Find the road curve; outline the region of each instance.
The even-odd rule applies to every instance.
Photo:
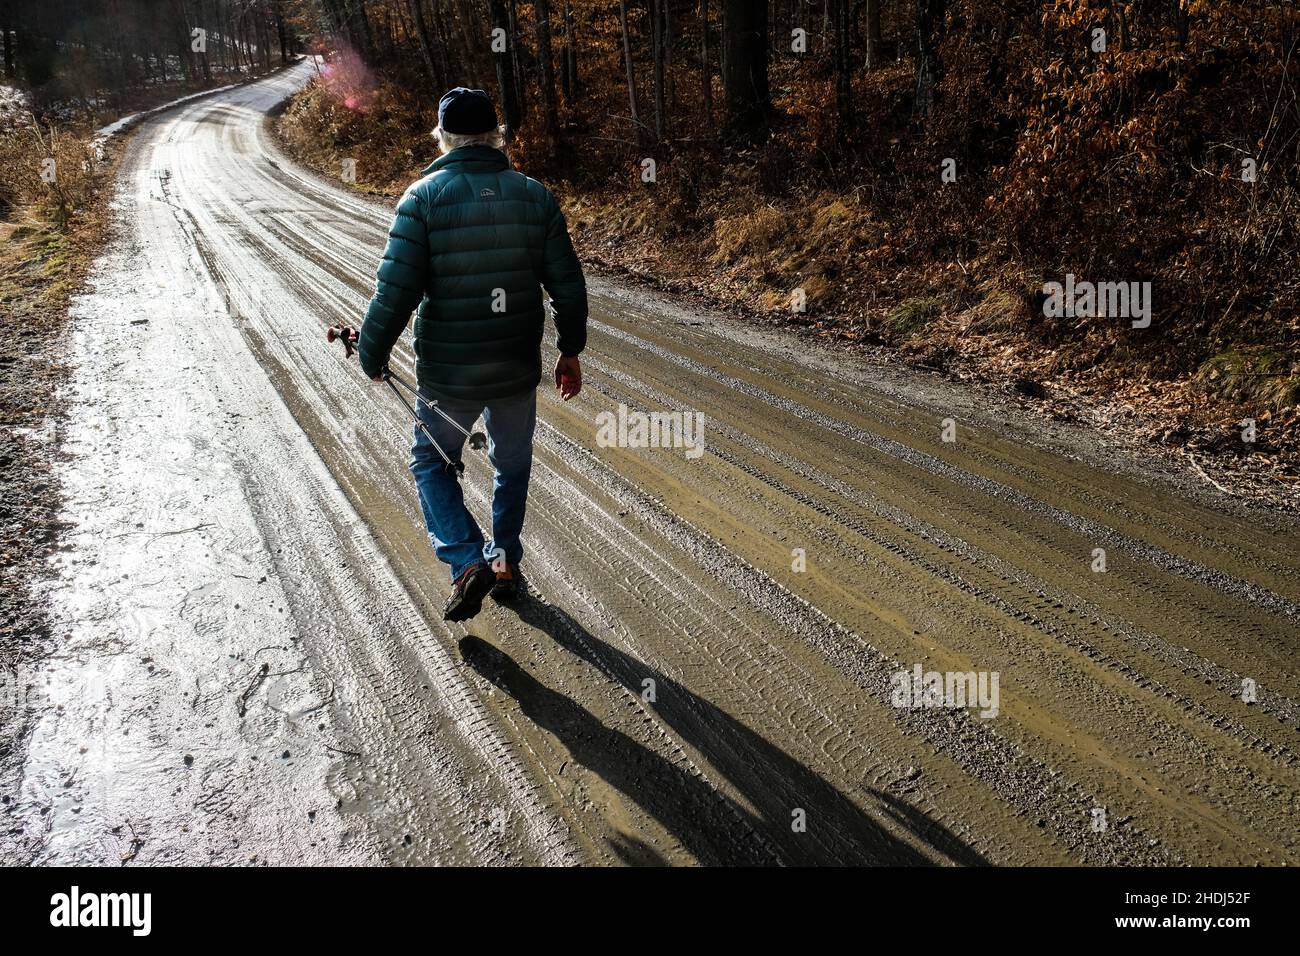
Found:
[[[685,864],[1293,864],[1300,862],[1295,823],[1300,797],[1300,550],[1294,524],[1194,498],[1086,440],[928,380],[841,357],[595,280],[584,393],[566,405],[543,388],[526,544],[530,599],[516,610],[493,607],[464,629],[439,620],[447,585],[422,531],[407,467],[405,410],[326,345],[323,328],[363,313],[391,212],[299,170],[275,148],[264,114],[309,74],[305,64],[282,75],[177,108],[138,130],[122,169],[120,234],[83,309],[83,408],[114,407],[118,422],[151,416],[148,430],[118,427],[108,467],[120,508],[100,511],[85,442],[73,467],[82,515],[69,560],[114,565],[141,500],[167,500],[182,477],[210,490],[172,504],[156,526],[190,532],[150,538],[153,579],[113,590],[115,622],[152,592],[186,596],[205,575],[221,583],[207,631],[176,615],[117,635],[121,654],[173,660],[204,639],[241,645],[190,667],[231,690],[194,703],[140,677],[140,694],[189,731],[198,712],[214,724],[197,742],[225,755],[226,769],[204,782],[144,760],[118,767],[96,813],[64,814],[41,850],[44,859],[95,859],[94,826],[108,829],[120,804],[153,821],[157,860],[191,814],[230,817],[196,858],[235,859],[253,844],[263,860]],[[596,416],[624,405],[631,411],[703,413],[703,449],[602,447]],[[998,710],[897,707],[893,674],[921,670],[998,674]],[[67,731],[46,720],[33,738],[32,794],[73,764]],[[260,684],[255,648],[283,639],[289,656],[270,671],[297,673],[301,706],[274,708]],[[75,610],[109,594],[71,573],[54,596],[86,646],[106,646],[103,628]],[[302,728],[297,772],[245,773],[250,747],[279,760],[279,734]],[[251,620],[230,609],[250,577],[275,590],[276,616]],[[484,460],[469,456],[465,484],[472,510],[484,514],[491,484]],[[161,454],[221,463],[160,476]],[[94,342],[130,340],[115,366]],[[175,779],[181,795],[170,799],[146,781]],[[320,796],[309,821],[294,793]],[[394,367],[410,373],[412,356],[403,344]],[[71,682],[84,660],[75,656],[60,671]],[[156,429],[180,428],[173,447]]]

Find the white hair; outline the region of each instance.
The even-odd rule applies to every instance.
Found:
[[[432,134],[438,142],[441,152],[445,154],[459,147],[476,144],[488,146],[497,149],[503,149],[505,141],[505,126],[500,126],[487,132],[475,134],[458,134],[445,131],[439,126],[433,130]]]

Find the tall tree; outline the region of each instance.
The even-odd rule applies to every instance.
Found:
[[[713,125],[712,69],[709,54],[709,7],[708,0],[700,0],[701,22],[701,59],[702,95],[706,126],[711,132]]]
[[[520,112],[517,79],[512,59],[514,38],[510,26],[508,12],[502,0],[489,0],[489,14],[494,33],[501,30],[499,38],[494,36],[493,53],[500,101],[502,105],[504,124],[507,129],[507,135],[513,137],[522,122]],[[496,42],[503,37],[504,43]]]
[[[282,65],[288,65],[288,41],[286,27],[283,13],[282,0],[274,0],[274,16],[281,61]]]
[[[666,127],[665,80],[666,39],[665,34],[665,0],[650,0],[649,8],[652,24],[652,45],[655,109],[655,136],[660,141],[665,137]]]
[[[941,77],[941,63],[938,56],[937,48],[941,35],[947,0],[917,0],[915,31],[917,50],[916,77],[913,109],[915,114],[924,117],[930,114],[934,106],[937,85]]]
[[[669,113],[673,112],[676,102],[672,68],[672,56],[674,44],[674,39],[672,15],[672,0],[662,0],[663,28],[666,97]]]
[[[519,30],[516,0],[508,0],[507,10],[509,25],[509,46],[511,53],[511,64],[515,79],[515,88],[519,101],[519,115],[521,124],[527,120],[529,111],[528,90],[523,65],[523,59],[520,55]]]
[[[842,145],[847,140],[847,133],[852,121],[852,92],[851,81],[852,75],[851,42],[852,26],[850,8],[850,0],[831,0],[833,8],[835,38],[834,57],[834,70],[836,82],[836,130],[837,138]]]
[[[207,37],[200,54],[200,60],[205,83],[210,83],[212,79],[211,65],[207,45]],[[200,0],[196,10],[197,21],[193,26],[206,30],[207,26],[205,4]]]
[[[420,50],[421,58],[427,77],[437,90],[441,91],[446,86],[444,79],[434,59],[431,40],[429,34],[423,8],[424,0],[407,0],[413,15],[416,38]]]
[[[360,48],[359,53],[366,64],[377,65],[376,47],[366,5],[364,0],[351,0],[352,6],[352,14],[359,25]]]
[[[767,111],[770,105],[770,92],[768,76],[768,0],[723,0],[722,76],[729,120],[734,129],[752,132],[765,127]]]
[[[472,26],[477,18],[475,8],[462,0],[459,9],[454,11],[451,18],[455,23],[460,35],[461,54],[460,61],[471,85],[476,88],[481,88],[482,84],[479,75],[478,68],[477,45],[474,38],[480,35]]]
[[[541,96],[543,107],[543,121],[548,157],[553,158],[558,154],[559,136],[558,107],[552,54],[551,33],[549,13],[549,0],[534,0],[538,54],[540,69]]]
[[[566,104],[572,107],[579,94],[578,60],[572,10],[569,0],[565,0],[563,7],[564,43],[561,59],[561,84]]]
[[[882,46],[881,23],[881,0],[865,0],[865,33],[864,37],[865,55],[865,65],[868,70],[878,69],[881,65]]]
[[[640,144],[642,133],[642,125],[639,117],[635,71],[632,56],[628,24],[626,0],[620,0],[619,4],[623,54],[626,72],[626,80],[630,105],[630,116],[635,140]]]

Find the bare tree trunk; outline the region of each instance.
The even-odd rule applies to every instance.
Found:
[[[112,96],[115,106],[121,107],[122,96],[128,85],[128,55],[123,42],[123,34],[115,31],[109,43],[113,52],[114,74]],[[123,22],[123,12],[120,5],[120,0],[108,0],[107,13],[117,22]],[[0,18],[0,31],[4,31],[6,42],[8,38],[6,17]],[[210,75],[205,52],[204,57],[205,74]],[[199,16],[202,17],[203,3],[199,0]]]
[[[507,128],[507,135],[512,137],[519,128],[521,121],[516,77],[512,61],[514,38],[510,29],[508,13],[502,0],[489,0],[489,13],[493,29],[503,29],[506,40],[505,48],[499,52],[493,51],[499,95],[502,105],[504,124]]]
[[[207,46],[207,40],[205,36],[204,48],[201,53],[201,62],[204,80],[206,84],[210,84],[212,80],[211,66]],[[197,11],[198,23],[194,25],[206,31],[208,23],[205,14],[206,8],[206,4],[201,0],[197,5]]]
[[[240,72],[241,68],[240,52],[236,35],[236,25],[232,8],[227,14],[226,23],[223,33],[223,41],[230,50],[233,68],[236,73]]]
[[[564,37],[565,41],[562,58],[562,87],[566,104],[573,107],[579,94],[578,60],[573,25],[573,15],[569,0],[565,0],[563,9]]]
[[[288,50],[287,33],[284,22],[283,13],[282,0],[275,0],[274,13],[281,64],[288,65]]]
[[[881,65],[881,0],[865,0],[866,29],[865,40],[865,65],[868,70],[878,69]]]
[[[431,49],[427,27],[423,11],[423,0],[407,0],[415,22],[415,31],[424,67],[429,80],[436,88],[441,89],[444,85],[443,80],[434,62]]]
[[[852,118],[851,65],[851,33],[850,0],[833,0],[835,21],[835,48],[836,104],[837,115],[836,132],[837,138],[841,145],[845,143]]]
[[[666,100],[670,113],[673,109],[676,102],[672,70],[673,28],[671,13],[672,0],[662,0],[663,20],[663,36]]]
[[[770,104],[770,90],[768,82],[768,0],[725,0],[723,7],[724,19],[723,28],[722,75],[730,123],[738,129],[757,130],[765,125],[767,110]]]
[[[190,18],[185,0],[177,0],[173,5],[172,17],[175,24],[174,28],[179,33],[177,49],[187,85],[193,83],[196,78],[196,72],[191,44],[192,40],[191,33]]]
[[[213,11],[213,18],[212,25],[221,29],[221,35],[219,47],[220,55],[220,63],[223,74],[228,74],[230,69],[228,52],[224,33],[225,33],[224,23],[221,16],[221,5],[220,0],[218,1]]]
[[[712,73],[709,55],[709,9],[708,0],[700,0],[701,20],[701,63],[703,103],[707,130],[712,130],[713,120]]]
[[[474,12],[466,3],[461,2],[456,20],[460,29],[464,67],[473,86],[480,89],[483,84],[477,71],[478,67],[478,62],[476,54],[479,48],[474,40],[474,36],[470,28],[474,18]]]
[[[511,53],[511,63],[515,79],[515,86],[519,99],[519,115],[521,124],[526,121],[529,109],[528,104],[528,90],[520,56],[518,39],[519,33],[516,0],[509,0],[509,4],[507,9],[509,22],[509,46]]]
[[[435,25],[431,37],[440,52],[439,61],[444,72],[448,75],[448,85],[455,81],[453,58],[449,53],[456,45],[452,35],[452,29],[448,22],[453,18],[443,10],[441,0],[433,0],[432,11]]]
[[[259,9],[256,21],[256,34],[261,64],[264,71],[269,71],[271,64],[271,54],[270,25],[265,15],[265,9]]]
[[[917,58],[915,95],[913,113],[920,116],[928,116],[933,109],[936,95],[936,88],[941,76],[941,65],[937,52],[938,39],[941,35],[947,0],[917,0],[916,25]]]
[[[655,113],[655,132],[657,140],[664,140],[666,127],[665,92],[665,41],[663,25],[663,10],[664,0],[649,0],[649,11],[652,23],[652,37]]]
[[[642,129],[638,111],[635,72],[631,52],[627,16],[626,0],[620,0],[620,19],[627,84],[630,104],[631,120],[634,130],[634,137],[638,144],[642,141]]]
[[[253,46],[249,36],[249,29],[247,11],[242,11],[239,20],[239,31],[240,41],[243,47],[244,58],[247,62],[250,75],[255,72],[255,64]]]
[[[364,2],[357,2],[355,16],[360,25],[360,52],[363,62],[374,66],[376,62],[375,52],[376,48],[366,6]]]
[[[559,139],[558,105],[556,94],[549,15],[549,0],[534,0],[535,23],[540,69],[540,79],[544,126],[548,158],[553,159],[558,155]]]

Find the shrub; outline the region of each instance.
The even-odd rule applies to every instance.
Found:
[[[95,147],[89,134],[76,134],[55,128],[44,130],[34,121],[26,125],[0,131],[0,167],[6,171],[0,182],[0,215],[8,219],[16,208],[27,207],[61,231],[67,231],[78,213],[89,205],[100,187],[103,175],[99,168]],[[42,174],[53,177],[48,183]]]

